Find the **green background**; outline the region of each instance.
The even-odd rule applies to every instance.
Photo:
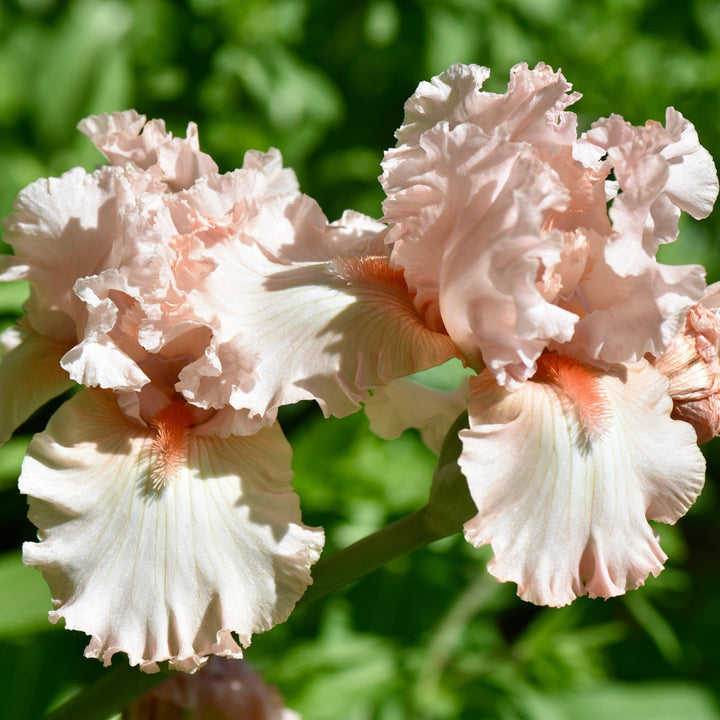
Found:
[[[302,189],[319,201],[332,221],[347,207],[380,216],[379,162],[403,116],[402,105],[418,84],[455,62],[478,62],[494,70],[487,88],[502,92],[512,63],[543,61],[562,71],[584,97],[575,107],[583,127],[614,112],[637,124],[664,119],[665,106],[673,105],[696,125],[703,145],[720,158],[720,3],[712,1],[622,0],[357,1],[321,0],[177,0],[8,0],[0,5],[0,214],[7,215],[18,190],[38,177],[56,175],[79,163],[90,169],[103,158],[73,126],[85,115],[134,107],[149,117],[165,118],[172,132],[183,134],[189,120],[199,123],[201,147],[226,171],[241,165],[245,149],[278,147],[299,176]],[[677,527],[657,527],[670,560],[665,571],[642,590],[606,602],[582,599],[562,610],[538,609],[515,598],[513,586],[497,584],[484,570],[490,553],[473,549],[458,535],[403,558],[328,599],[300,609],[288,623],[255,640],[247,655],[306,720],[430,720],[492,718],[532,720],[720,718],[720,604],[717,442],[707,445],[709,481],[701,499]],[[295,449],[294,465],[306,523],[325,525],[329,550],[343,546],[425,503],[434,459],[412,432],[389,444],[370,435],[363,415],[325,422],[310,404],[285,410],[282,420]],[[39,574],[20,564],[19,544],[35,536],[14,483],[30,433],[42,429],[52,407],[32,418],[0,452],[0,657],[0,717],[27,720],[103,673],[100,663],[81,658],[86,637],[48,626],[49,594]],[[720,279],[719,213],[700,224],[684,218],[679,242],[663,249],[666,263],[703,262],[710,282]],[[14,321],[26,291],[20,284],[0,286],[0,312],[6,325]]]

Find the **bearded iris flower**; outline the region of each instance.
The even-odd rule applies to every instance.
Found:
[[[302,525],[298,498],[291,488],[291,450],[275,420],[279,405],[320,394],[335,413],[348,412],[382,376],[388,362],[360,367],[358,348],[340,344],[345,321],[323,329],[329,314],[344,313],[351,324],[367,292],[348,292],[346,276],[360,273],[368,246],[384,251],[384,225],[352,212],[330,225],[314,201],[299,193],[294,172],[283,168],[279,152],[247,152],[243,168],[223,175],[199,148],[193,124],[184,140],[167,134],[162,123],[128,112],[90,118],[79,125],[112,163],[89,174],[77,168],[58,178],[38,181],[20,193],[4,235],[16,254],[5,259],[3,279],[29,279],[31,293],[20,328],[8,332],[5,345],[14,346],[2,365],[4,399],[14,408],[5,435],[43,402],[76,383],[84,387],[56,412],[45,431],[32,440],[23,467],[19,489],[29,496],[30,517],[39,530],[39,542],[24,544],[24,561],[41,569],[52,591],[54,609],[49,618],[92,636],[85,654],[109,663],[115,652],[126,652],[131,663],[151,672],[168,659],[171,667],[191,671],[212,654],[239,658],[254,634],[285,620],[311,581],[310,570],[323,546],[323,530]],[[283,263],[294,279],[305,276],[304,252],[323,258],[324,294],[306,299],[284,290],[288,280],[276,278],[270,294],[262,270],[270,258]],[[439,335],[432,352],[416,352],[397,342],[396,372],[411,372],[444,360],[452,343]],[[411,302],[393,303],[396,282],[382,270],[369,276],[391,308],[382,317],[413,315]],[[317,338],[299,335],[293,313],[311,306],[318,319]],[[33,385],[50,368],[46,385]],[[27,398],[23,388],[37,387]]]
[[[242,169],[223,175],[199,148],[193,124],[183,141],[132,111],[90,118],[79,125],[111,162],[89,174],[77,168],[58,178],[38,181],[20,193],[4,236],[16,254],[5,259],[0,280],[28,279],[32,291],[19,327],[5,333],[0,396],[8,408],[0,440],[46,401],[76,384],[82,386],[31,442],[20,479],[40,541],[24,545],[24,561],[42,570],[54,597],[50,618],[92,636],[85,653],[109,663],[116,651],[149,672],[164,662],[191,672],[213,654],[239,658],[254,634],[285,620],[306,588],[323,543],[322,531],[303,525],[291,481],[290,448],[275,420],[280,405],[315,399],[326,415],[348,415],[378,387],[373,404],[400,398],[407,407],[372,424],[385,436],[415,422],[436,447],[451,415],[466,407],[469,418],[459,462],[478,513],[463,528],[470,543],[494,548],[490,571],[535,604],[564,605],[580,595],[610,597],[636,587],[661,570],[666,558],[648,521],[675,522],[703,488],[704,464],[692,426],[680,419],[662,363],[707,290],[701,266],[664,266],[655,258],[659,245],[676,240],[681,210],[699,218],[709,214],[718,191],[716,170],[690,123],[671,107],[665,121],[635,128],[616,116],[599,121],[578,139],[576,116],[566,108],[579,98],[561,74],[542,65],[514,67],[506,94],[482,92],[486,68],[457,65],[420,87],[407,104],[405,121],[383,163],[385,225],[352,211],[330,224],[315,201],[301,193],[277,151],[247,153]],[[453,398],[424,404],[420,391],[394,380],[458,357],[476,373]]]
[[[476,546],[491,544],[494,556],[488,568],[499,580],[516,582],[520,597],[538,604],[564,605],[581,595],[611,597],[637,587],[662,569],[665,557],[648,519],[672,524],[688,510],[703,486],[704,462],[691,425],[671,419],[673,408],[667,378],[647,361],[661,355],[679,334],[688,313],[706,292],[703,267],[662,265],[654,258],[660,244],[675,241],[681,209],[700,219],[709,213],[718,191],[716,170],[690,123],[670,107],[664,127],[655,121],[635,128],[616,115],[599,121],[578,139],[576,116],[566,108],[580,98],[561,74],[540,63],[533,71],[523,64],[513,68],[506,94],[482,92],[488,69],[458,64],[419,88],[408,101],[396,148],[387,151],[381,181],[388,196],[384,205],[393,268],[402,270],[416,306],[433,326],[446,330],[465,362],[479,374],[470,379],[466,402],[470,428],[460,432],[463,448],[459,461],[478,513],[465,524],[465,537]],[[398,414],[396,424],[379,422],[372,408],[373,425],[389,436],[411,423],[428,429],[428,407],[423,405],[418,423]]]
[[[122,720],[300,720],[300,716],[286,707],[282,697],[276,688],[265,683],[260,675],[244,660],[233,660],[222,658],[213,658],[195,675],[179,674],[163,683],[138,699],[123,711]]]

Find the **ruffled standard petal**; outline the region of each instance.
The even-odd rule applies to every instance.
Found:
[[[670,164],[668,180],[665,187],[665,191],[672,203],[698,220],[707,217],[711,212],[719,191],[717,170],[709,152],[700,145],[697,133],[693,125],[683,117],[681,113],[671,107],[666,109],[666,127],[674,141],[663,150],[662,154]]]
[[[385,182],[390,195],[384,205],[387,220],[393,223],[388,236],[394,243],[391,259],[394,266],[403,268],[409,287],[416,293],[415,306],[430,320],[438,316],[473,368],[489,367],[501,383],[509,386],[534,374],[534,362],[551,340],[562,342],[571,339],[577,316],[545,298],[537,281],[562,261],[562,234],[556,231],[544,232],[545,215],[565,208],[569,197],[550,166],[500,134],[489,137],[469,123],[450,129],[442,123],[422,135],[419,146],[425,155],[403,163],[385,163]]]
[[[65,404],[51,420],[47,430],[32,440],[20,480],[20,491],[29,495],[30,518],[38,526],[40,542],[24,544],[24,561],[41,569],[53,595],[52,622],[64,617],[66,626],[93,636],[85,655],[109,662],[115,652],[127,652],[130,663],[151,672],[165,659],[178,669],[193,670],[211,653],[239,658],[253,635],[285,620],[311,580],[309,569],[318,557],[323,543],[322,531],[301,525],[298,499],[290,485],[290,448],[276,425],[250,437],[200,437],[181,424],[173,427],[155,423],[156,432],[130,423],[120,411],[112,393],[87,389]],[[157,470],[165,471],[164,482],[157,483]]]
[[[469,401],[470,429],[460,433],[464,447],[459,461],[479,513],[465,525],[466,538],[475,546],[491,543],[495,555],[487,569],[500,580],[516,582],[521,598],[539,604],[562,606],[582,595],[611,597],[642,585],[649,574],[657,575],[662,569],[665,556],[647,519],[673,523],[684,514],[700,492],[704,478],[704,462],[689,424],[669,419],[672,404],[667,392],[667,381],[645,361],[600,373],[564,356],[544,355],[539,375],[512,394],[497,386],[487,374],[473,381]]]
[[[90,139],[113,165],[123,165],[129,163],[149,172],[175,190],[189,187],[201,176],[217,172],[218,167],[209,155],[200,151],[197,127],[193,122],[188,125],[186,139],[176,138],[166,130],[164,120],[152,120],[146,123],[146,117],[132,110],[88,117],[78,124],[78,129]]]
[[[512,67],[506,93],[498,94],[481,91],[481,87],[490,75],[490,70],[482,66],[457,64],[428,82],[421,82],[416,91],[406,103],[404,123],[396,134],[399,145],[411,146],[417,144],[422,133],[442,121],[449,121],[451,127],[463,123],[472,123],[488,133],[502,127],[512,142],[528,142],[553,152],[564,144],[572,143],[576,136],[577,119],[574,113],[565,111],[566,107],[574,103],[582,96],[578,93],[569,93],[572,87],[562,75],[543,63],[531,70],[525,62]]]
[[[42,336],[27,332],[19,344],[3,357],[0,367],[0,406],[2,410],[0,417],[0,444],[8,439],[13,431],[48,401],[64,392],[75,385],[60,365],[60,360],[68,346]]]
[[[24,307],[31,325],[38,332],[63,341],[72,342],[76,340],[76,327],[83,320],[82,304],[72,291],[76,278],[95,273],[105,265],[113,250],[118,225],[118,212],[115,194],[117,169],[104,167],[89,175],[81,168],[74,168],[58,178],[41,179],[22,190],[16,198],[13,212],[6,218],[4,240],[13,247],[15,255],[2,258],[3,280],[24,278],[30,281],[31,295]]]

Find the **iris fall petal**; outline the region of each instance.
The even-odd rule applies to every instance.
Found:
[[[132,423],[122,414],[112,393],[85,389],[66,404],[53,417],[46,431],[33,439],[23,469],[19,489],[30,496],[30,517],[39,529],[40,542],[24,545],[24,561],[41,569],[53,594],[52,622],[64,617],[66,626],[93,636],[85,654],[109,662],[116,652],[126,652],[131,664],[152,672],[162,660],[181,670],[193,670],[210,654],[239,657],[253,635],[285,620],[311,580],[309,568],[321,553],[323,532],[301,525],[298,499],[290,487],[290,450],[277,425],[248,437],[200,437],[190,429],[181,437],[171,428],[161,449],[153,430]],[[163,471],[165,483],[153,482],[153,469]]]
[[[666,557],[648,520],[673,523],[685,513],[703,487],[704,462],[689,424],[669,419],[672,408],[665,378],[645,362],[615,367],[604,374],[563,356],[548,355],[547,372],[512,394],[497,386],[487,373],[473,381],[469,401],[470,428],[460,433],[464,447],[459,461],[479,513],[465,525],[465,537],[476,546],[491,544],[495,555],[488,568],[499,580],[516,582],[520,597],[538,604],[562,606],[582,595],[611,597],[642,585],[649,574],[658,575]]]

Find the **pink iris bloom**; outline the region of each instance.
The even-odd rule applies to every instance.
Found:
[[[469,414],[469,429],[460,432],[463,448],[459,462],[478,512],[465,526],[465,537],[475,546],[490,544],[495,555],[488,568],[499,580],[515,582],[522,599],[559,607],[582,595],[610,597],[634,588],[661,571],[665,558],[649,519],[672,524],[689,509],[704,484],[704,463],[691,425],[670,418],[673,407],[666,377],[643,358],[660,356],[681,332],[688,312],[705,294],[704,268],[697,266],[665,266],[654,258],[660,244],[676,240],[681,209],[700,219],[710,212],[719,188],[711,156],[700,146],[693,126],[670,107],[664,127],[655,121],[635,128],[617,116],[598,121],[578,139],[576,116],[566,108],[579,98],[561,74],[540,63],[533,71],[523,64],[513,68],[506,94],[480,91],[489,71],[482,67],[457,65],[420,87],[408,101],[396,148],[386,152],[381,180],[388,196],[384,206],[393,267],[402,271],[417,308],[431,327],[445,330],[468,365],[476,370],[463,403]],[[431,418],[418,388],[413,402],[422,408],[414,424],[437,436],[438,417]],[[382,424],[373,409],[375,427],[388,436],[410,423],[407,411]],[[380,391],[375,402],[386,402],[391,391]]]
[[[310,571],[323,546],[323,531],[302,525],[298,498],[291,487],[291,450],[275,420],[279,405],[319,396],[326,411],[341,414],[355,410],[372,385],[442,362],[455,351],[449,338],[426,328],[416,313],[400,273],[388,267],[384,225],[353,212],[330,224],[314,201],[299,193],[294,172],[283,168],[279,152],[247,152],[243,168],[223,175],[198,146],[196,127],[190,124],[186,140],[172,137],[163,126],[132,111],[89,118],[79,125],[111,162],[89,174],[77,167],[59,178],[39,180],[19,194],[4,237],[16,253],[4,259],[2,280],[28,279],[32,291],[20,327],[5,334],[0,394],[10,410],[2,429],[4,437],[48,399],[77,383],[85,387],[56,412],[46,430],[31,441],[19,486],[29,497],[30,517],[39,530],[39,542],[24,544],[24,561],[41,569],[51,589],[54,608],[49,618],[92,636],[85,655],[109,662],[118,651],[149,672],[166,659],[177,669],[193,670],[213,654],[239,658],[253,635],[285,620],[311,580]],[[409,321],[429,341],[419,349],[402,337]],[[381,323],[399,328],[393,341],[377,334]],[[363,326],[369,307],[380,308],[379,316]],[[350,326],[361,335],[345,343]]]

